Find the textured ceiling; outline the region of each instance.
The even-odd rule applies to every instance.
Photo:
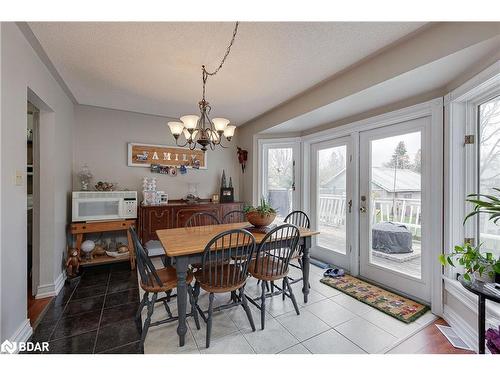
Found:
[[[173,117],[197,112],[197,103],[201,97],[201,65],[205,64],[212,71],[218,64],[230,39],[234,24],[214,22],[206,23],[78,23],[37,22],[28,24],[79,104],[84,104]],[[213,106],[213,117],[228,117],[234,124],[239,125],[261,114],[421,27],[424,23],[343,23],[339,22],[323,23],[296,22],[266,23],[251,22],[240,24],[238,35],[226,64],[217,76],[209,78],[207,85],[207,99]]]

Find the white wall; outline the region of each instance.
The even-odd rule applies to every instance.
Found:
[[[68,194],[71,190],[73,122],[74,123],[73,104],[52,76],[25,38],[15,23],[2,22],[1,27],[1,115],[1,128],[2,133],[0,149],[1,187],[0,200],[1,214],[0,225],[1,235],[1,285],[8,285],[8,294],[3,290],[1,296],[1,324],[0,341],[7,339],[21,340],[31,333],[28,319],[26,293],[27,289],[26,218],[26,133],[28,88],[35,94],[30,98],[39,99],[38,105],[42,111],[40,125],[41,137],[40,166],[41,200],[42,219],[40,225],[40,256],[41,260],[40,283],[43,293],[54,294],[62,278],[62,259],[66,244],[65,229],[68,217]],[[19,186],[15,184],[16,171],[23,172],[23,184]]]
[[[196,170],[188,169],[188,174],[172,177],[167,175],[151,174],[148,168],[127,166],[127,143],[131,142],[151,144],[170,145],[175,145],[175,141],[170,132],[166,123],[172,119],[130,112],[77,105],[75,109],[75,119],[76,123],[74,153],[74,186],[75,190],[79,189],[77,173],[86,162],[94,176],[94,182],[104,180],[118,183],[120,189],[125,188],[142,192],[142,176],[158,176],[158,189],[166,191],[169,195],[169,199],[181,199],[187,194],[188,183],[199,183],[198,193],[201,198],[208,198],[219,190],[222,171],[224,169],[227,177],[232,176],[236,199],[238,199],[239,181],[239,165],[237,159],[236,147],[238,139],[237,135],[229,144],[230,148],[207,151],[208,170]]]

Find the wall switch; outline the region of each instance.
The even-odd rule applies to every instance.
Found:
[[[16,171],[15,182],[16,186],[22,186],[23,184],[23,172],[18,170]]]

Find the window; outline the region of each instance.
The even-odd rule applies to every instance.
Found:
[[[484,102],[478,106],[477,129],[478,134],[477,151],[478,159],[477,170],[477,191],[482,194],[488,194],[499,195],[493,188],[500,188],[500,96],[497,96]],[[480,215],[476,217],[478,231],[477,235],[479,240],[485,250],[493,252],[496,256],[500,256],[500,226],[488,220],[488,215]]]

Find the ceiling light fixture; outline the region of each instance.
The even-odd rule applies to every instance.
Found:
[[[170,130],[175,139],[177,146],[184,147],[189,147],[192,151],[199,145],[202,151],[206,151],[208,145],[213,151],[217,145],[226,148],[222,143],[222,139],[226,138],[227,141],[231,141],[235,131],[236,126],[229,125],[230,121],[224,118],[216,118],[210,119],[209,115],[211,110],[211,107],[205,98],[206,83],[209,76],[215,76],[222,67],[226,60],[229,54],[237,33],[239,22],[236,22],[231,41],[219,66],[212,72],[208,72],[203,64],[202,67],[202,80],[203,84],[202,99],[199,103],[200,115],[187,115],[180,117],[180,121],[168,122]],[[184,144],[179,144],[179,138],[182,133],[186,139]]]

